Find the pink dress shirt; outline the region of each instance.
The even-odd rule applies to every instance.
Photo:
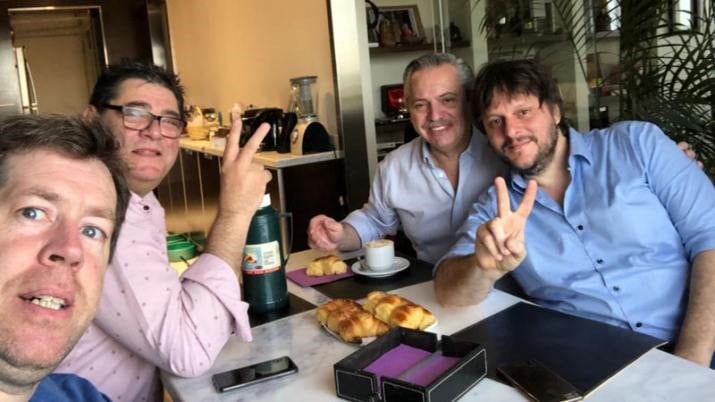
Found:
[[[132,193],[126,217],[119,236],[116,253],[105,275],[103,292],[95,319],[73,350],[55,371],[77,374],[88,379],[102,392],[114,401],[160,401],[162,397],[157,368],[187,377],[200,375],[209,369],[230,335],[236,333],[242,340],[251,341],[251,336],[247,313],[248,305],[240,300],[240,288],[230,265],[212,254],[203,254],[179,277],[168,261],[165,237],[166,233],[164,210],[151,192],[144,199]]]

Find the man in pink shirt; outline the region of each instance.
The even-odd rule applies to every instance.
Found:
[[[270,173],[251,159],[270,126],[262,125],[244,148],[239,150],[240,121],[232,127],[222,161],[221,189],[217,216],[209,233],[204,253],[179,277],[169,264],[166,248],[164,211],[152,192],[171,169],[178,155],[179,137],[186,124],[183,118],[183,90],[176,76],[157,67],[134,62],[126,62],[104,71],[95,85],[85,117],[99,119],[108,126],[119,140],[131,196],[125,222],[121,229],[116,252],[106,273],[102,296],[96,318],[70,355],[63,361],[57,371],[75,373],[91,380],[102,392],[114,401],[153,401],[162,399],[157,367],[182,376],[196,376],[209,369],[228,338],[234,333],[246,342],[251,340],[246,304],[241,301],[237,277],[248,227],[265,191],[266,184],[271,178]]]

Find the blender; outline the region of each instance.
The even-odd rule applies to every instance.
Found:
[[[328,151],[331,149],[329,136],[324,126],[319,122],[317,114],[317,90],[315,85],[317,81],[317,76],[303,76],[290,79],[291,87],[291,93],[289,111],[295,113],[297,118],[297,122],[290,135],[290,152],[294,155],[302,155],[307,153]]]

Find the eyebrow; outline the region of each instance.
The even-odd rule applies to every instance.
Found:
[[[140,107],[141,107],[145,109],[150,109],[150,105],[148,103],[140,101],[131,101],[133,102],[128,102],[123,106]],[[176,111],[169,109],[161,111],[159,115],[163,116],[167,116],[179,118],[180,114]]]
[[[56,203],[63,200],[59,194],[39,188],[30,188],[26,193],[26,195],[35,196],[49,202]],[[96,207],[90,207],[88,216],[103,218],[115,222],[115,212],[114,208]]]

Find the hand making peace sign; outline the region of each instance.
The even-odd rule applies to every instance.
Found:
[[[239,146],[239,142],[242,126],[241,118],[237,118],[233,121],[224,152],[221,168],[221,187],[219,199],[219,213],[232,213],[253,215],[260,204],[266,189],[266,185],[272,178],[271,173],[260,164],[252,161],[263,139],[270,130],[270,125],[266,123],[261,124],[241,150]]]
[[[521,203],[515,211],[511,210],[509,195],[504,178],[496,177],[495,182],[497,201],[497,217],[479,226],[476,235],[476,255],[477,266],[484,270],[493,270],[495,279],[514,269],[522,262],[526,255],[524,236],[526,221],[532,210],[537,190],[537,184],[533,179],[529,181]]]

